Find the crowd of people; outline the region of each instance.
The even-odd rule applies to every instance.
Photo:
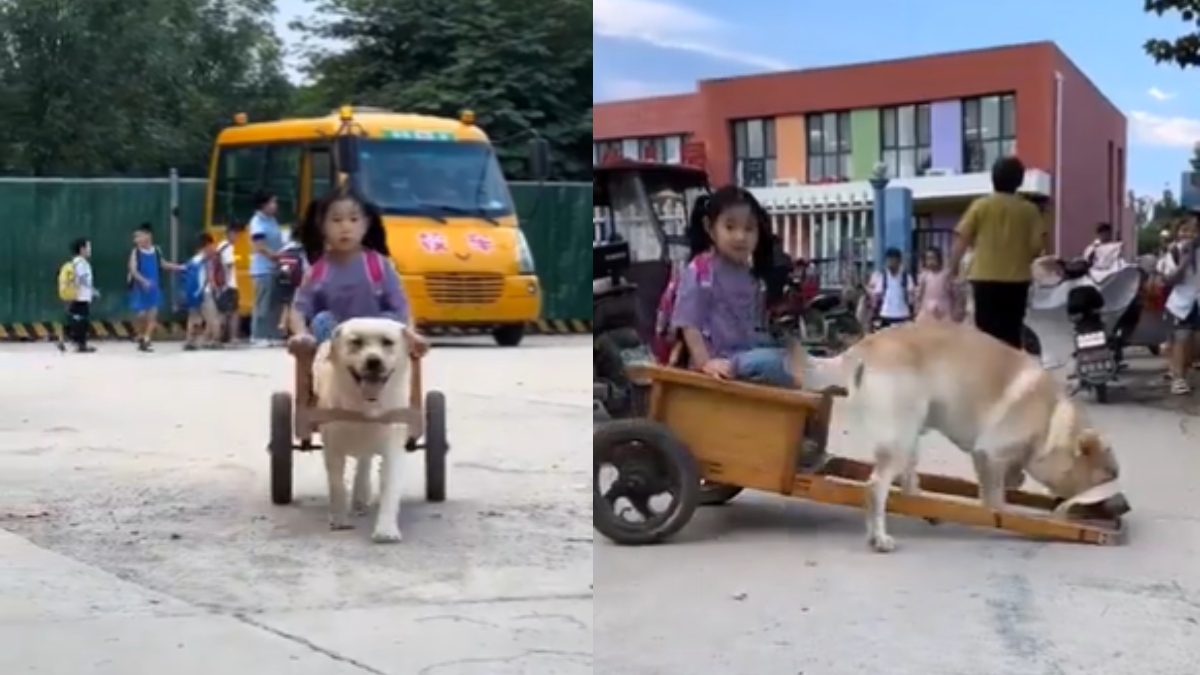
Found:
[[[154,351],[154,339],[159,327],[159,314],[164,304],[176,304],[187,313],[184,350],[221,349],[232,345],[275,346],[284,344],[290,303],[306,269],[306,258],[297,237],[292,237],[277,221],[278,201],[274,194],[264,191],[255,196],[255,211],[248,223],[230,223],[221,239],[205,231],[196,236],[189,259],[182,263],[169,260],[155,241],[152,224],[144,223],[134,229],[125,274],[128,309],[133,319],[135,347],[144,353]],[[66,304],[66,320],[58,347],[86,354],[96,351],[90,340],[93,303],[101,298],[91,261],[93,243],[83,237],[71,243],[71,258],[60,270],[58,282],[60,299]],[[235,244],[248,230],[253,249],[249,266],[253,297],[249,336],[241,335],[240,307],[242,295],[239,285]],[[164,291],[170,274],[178,275],[179,298],[165,298]]]

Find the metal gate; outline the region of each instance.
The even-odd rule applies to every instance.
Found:
[[[784,248],[791,257],[811,261],[819,273],[822,288],[835,289],[864,283],[873,269],[875,232],[873,208],[869,195],[854,191],[840,192],[836,191],[794,199],[779,199],[773,191],[764,190],[758,196],[772,218],[772,231],[781,238]]]

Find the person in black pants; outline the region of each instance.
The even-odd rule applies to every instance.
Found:
[[[1032,264],[1045,249],[1046,230],[1042,213],[1036,205],[1018,194],[1025,177],[1025,166],[1016,157],[1006,157],[997,161],[992,170],[993,194],[976,199],[963,216],[956,230],[957,237],[952,252],[950,269],[957,271],[966,252],[973,249],[968,277],[972,287],[976,325],[982,331],[1018,349],[1023,349],[1024,322],[1032,279]]]
[[[90,260],[92,249],[90,241],[84,238],[74,240],[71,245],[74,288],[74,299],[67,304],[66,313],[65,336],[78,353],[91,353],[95,351],[89,344],[91,308],[93,301],[100,296],[96,289],[92,266]]]

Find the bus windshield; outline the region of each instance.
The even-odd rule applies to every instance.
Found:
[[[475,216],[489,220],[511,215],[514,210],[506,182],[492,147],[486,143],[433,140],[386,140],[364,139],[360,142],[359,188],[387,215],[422,215],[437,218]]]

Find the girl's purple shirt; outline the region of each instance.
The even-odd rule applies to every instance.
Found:
[[[701,331],[711,358],[730,358],[737,354],[754,348],[758,343],[763,314],[763,297],[759,282],[748,267],[735,264],[718,255],[709,256],[706,271],[693,260],[681,273],[671,321],[673,331],[688,328]]]
[[[330,312],[339,323],[354,318],[389,318],[406,324],[410,324],[410,306],[402,286],[398,272],[391,260],[383,259],[383,277],[381,285],[373,283],[369,274],[365,257],[369,253],[365,251],[347,260],[337,261],[326,259],[323,277],[319,280],[313,281],[311,266],[294,299],[293,307],[310,323],[315,316],[322,312]]]

